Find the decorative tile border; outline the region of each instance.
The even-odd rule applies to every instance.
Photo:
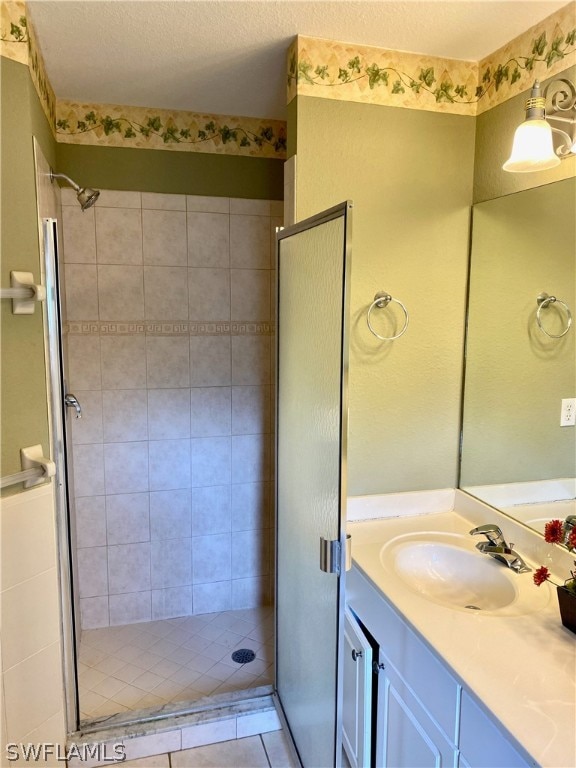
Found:
[[[242,335],[272,336],[275,332],[275,324],[271,322],[220,321],[216,322],[144,322],[140,321],[130,322],[96,321],[86,320],[67,322],[63,324],[63,333],[71,335],[100,335],[104,336],[119,335],[189,336]]]
[[[85,104],[59,100],[57,104],[56,131],[57,142],[115,147],[126,147],[240,155],[286,159],[286,124],[282,121],[225,115],[218,115],[115,105]]]
[[[573,2],[522,34],[480,62],[467,62],[307,37],[298,36],[288,50],[287,71],[287,94],[288,104],[297,94],[325,98],[458,114],[476,115],[528,89],[536,78],[543,79],[550,77],[576,63],[576,21]]]

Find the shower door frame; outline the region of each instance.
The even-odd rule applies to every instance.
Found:
[[[334,709],[335,721],[334,766],[338,768],[341,764],[343,716],[343,678],[344,622],[346,599],[346,571],[347,473],[349,348],[350,322],[350,294],[352,250],[352,213],[354,206],[350,199],[288,227],[277,229],[276,238],[276,336],[275,375],[277,401],[275,411],[275,483],[276,551],[275,586],[275,671],[276,675],[274,697],[277,711],[286,734],[293,759],[302,765],[278,689],[278,565],[278,502],[279,492],[278,488],[279,392],[280,339],[279,317],[280,295],[280,242],[284,239],[343,217],[344,222],[342,292],[342,317],[340,389],[340,429],[339,500],[338,519],[340,562],[338,572],[334,574],[338,580],[336,601],[337,631],[335,658],[335,672]]]
[[[68,477],[68,456],[64,407],[65,382],[62,331],[61,293],[58,266],[58,220],[53,218],[41,218],[41,250],[47,297],[45,303],[45,349],[49,399],[49,423],[52,457],[56,465],[56,473],[53,481],[58,556],[59,562],[60,603],[62,629],[64,696],[67,734],[78,731],[80,719],[77,674],[76,620],[74,607],[71,540],[70,527],[70,499]]]

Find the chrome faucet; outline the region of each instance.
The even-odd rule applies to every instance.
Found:
[[[486,536],[487,540],[477,543],[476,548],[480,551],[489,555],[513,570],[518,573],[525,573],[531,571],[519,554],[513,550],[513,544],[508,545],[505,540],[501,530],[496,524],[485,524],[472,529],[469,533],[473,536],[480,534]]]
[[[469,532],[472,536],[481,534],[486,536],[488,542],[482,542],[476,546],[480,549],[487,544],[497,546],[507,546],[501,529],[496,524],[484,524],[473,529]]]
[[[564,524],[564,532],[565,530],[564,539],[564,544],[568,547],[568,543],[572,530],[576,529],[576,515],[570,515],[565,518]]]

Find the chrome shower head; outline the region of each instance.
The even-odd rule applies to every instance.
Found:
[[[76,192],[78,201],[81,207],[82,211],[84,211],[91,207],[96,201],[100,195],[100,191],[89,188],[82,188],[69,177],[67,175],[59,173],[54,173],[51,169],[50,176],[50,180],[52,181],[59,178],[65,180]]]
[[[78,191],[77,196],[78,201],[83,211],[91,207],[96,201],[100,195],[100,191],[89,188],[85,188]]]

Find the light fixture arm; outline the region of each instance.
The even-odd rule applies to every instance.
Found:
[[[576,85],[569,80],[562,77],[552,81],[544,88],[543,95],[544,99],[548,100],[548,96],[552,88],[556,88],[550,97],[550,102],[552,106],[552,111],[549,110],[548,117],[553,117],[557,111],[571,111],[575,109],[576,105]],[[565,89],[559,84],[563,84],[567,88]]]
[[[546,110],[545,118],[551,126],[553,133],[561,138],[561,143],[556,143],[555,149],[556,153],[561,159],[573,156],[572,148],[576,139],[576,86],[572,81],[565,78],[558,78],[549,82],[542,92],[545,102],[550,105]],[[556,124],[560,122],[561,128]],[[569,126],[568,130],[564,129]]]
[[[555,153],[562,159],[574,156],[571,149],[574,139],[567,132],[552,125],[551,126],[553,134],[559,135],[562,139],[562,143],[556,144]]]

